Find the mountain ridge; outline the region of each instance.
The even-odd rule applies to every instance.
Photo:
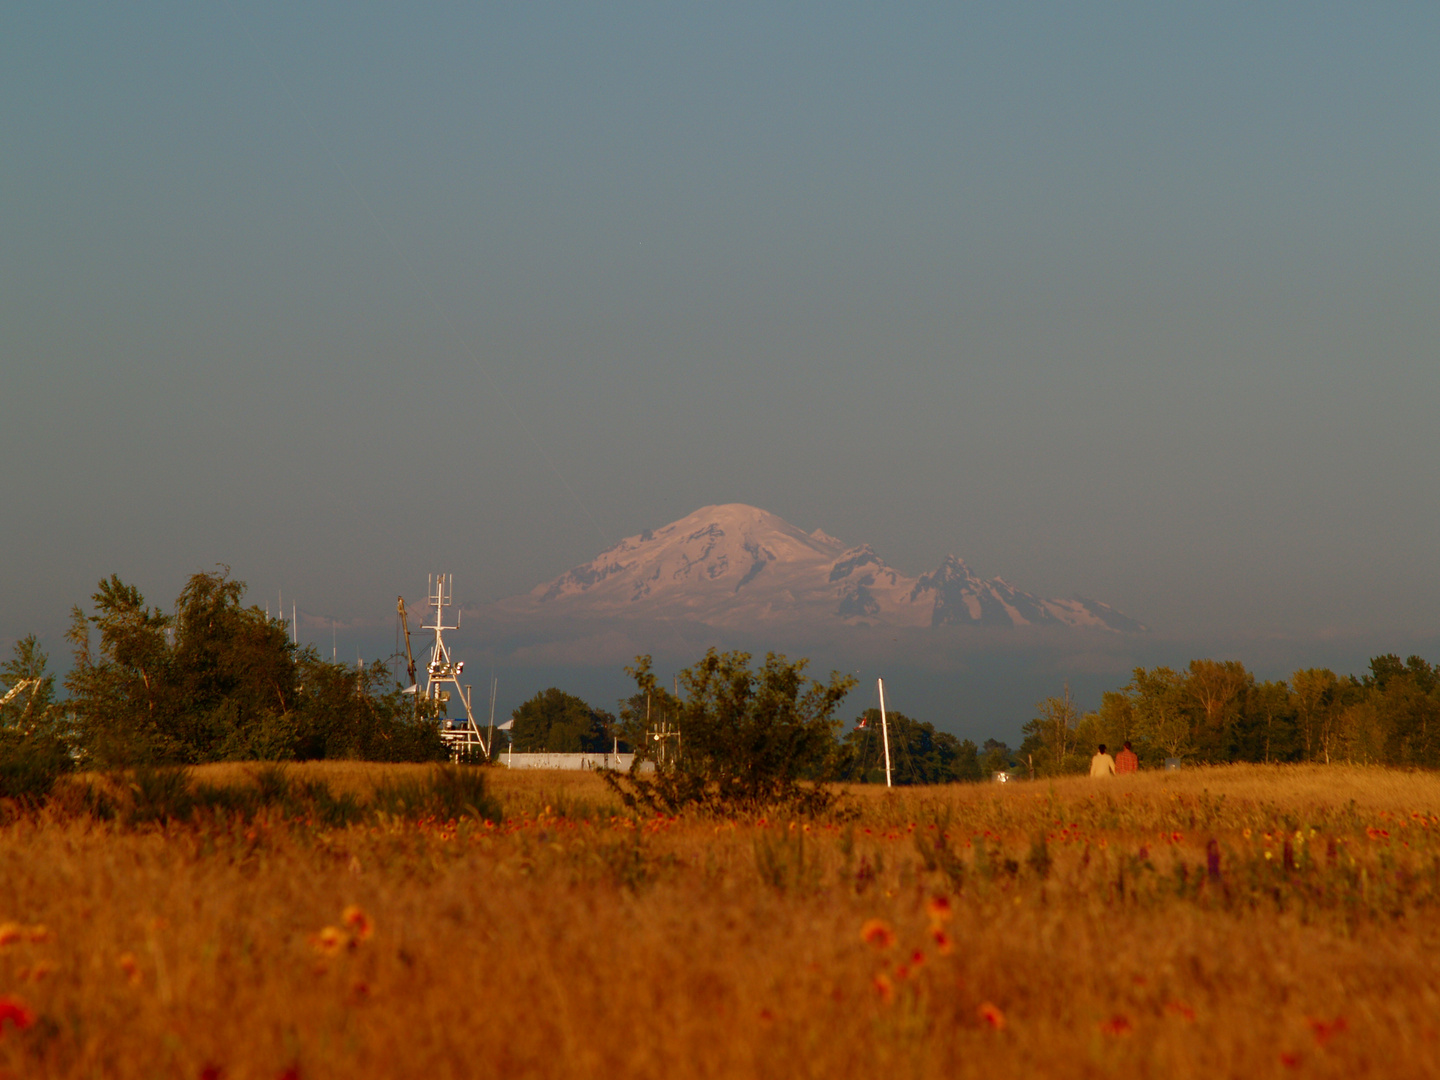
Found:
[[[980,579],[958,555],[947,555],[935,571],[912,577],[888,565],[869,543],[851,546],[819,529],[807,533],[767,510],[734,502],[704,507],[671,523],[627,537],[591,560],[498,605],[508,613],[596,618],[682,619],[731,629],[784,624],[897,627],[949,626],[1012,627],[1045,626],[1123,633],[1144,632],[1145,626],[1100,601],[1086,598],[1045,599],[1012,586],[1002,578]]]

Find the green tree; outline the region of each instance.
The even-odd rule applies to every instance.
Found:
[[[48,656],[41,648],[36,635],[30,634],[14,643],[12,657],[0,666],[0,696],[13,689],[21,687],[11,700],[0,706],[0,728],[10,728],[28,732],[53,723],[54,695],[54,678],[48,671]]]
[[[980,779],[975,743],[962,740],[947,732],[937,731],[931,723],[918,721],[898,712],[888,712],[886,718],[892,759],[892,782],[898,785],[950,783]],[[884,783],[884,762],[880,714],[878,709],[868,709],[839,743],[830,773],[838,780]]]
[[[128,765],[154,761],[184,760],[183,750],[174,737],[175,696],[171,691],[170,673],[171,651],[167,636],[174,620],[146,604],[139,591],[112,574],[91,597],[96,613],[87,617],[78,605],[72,609],[72,624],[66,636],[73,646],[73,664],[65,683],[77,724],[77,735],[89,762],[103,766]],[[92,626],[99,631],[98,650],[92,648]]]
[[[556,752],[561,753],[604,752],[610,750],[614,718],[609,714],[592,707],[579,698],[552,687],[538,693],[513,711],[512,745],[517,752]]]
[[[1195,752],[1204,760],[1214,762],[1232,761],[1237,757],[1236,727],[1247,694],[1254,681],[1253,677],[1239,661],[1192,660],[1184,684],[1185,694],[1192,705],[1192,724],[1191,739]]]
[[[0,797],[31,804],[43,801],[60,774],[72,767],[72,759],[59,718],[61,714],[53,701],[53,678],[48,671],[48,658],[33,634],[15,642],[11,659],[0,667],[0,677],[6,691],[18,688],[18,693],[0,708]]]
[[[1124,692],[1133,700],[1134,729],[1140,746],[1149,752],[1140,754],[1145,764],[1157,764],[1165,758],[1182,758],[1190,753],[1193,747],[1191,721],[1186,708],[1185,678],[1168,667],[1161,666],[1153,669],[1135,668]]]
[[[1078,771],[1085,763],[1079,752],[1080,714],[1066,681],[1062,694],[1045,699],[1036,705],[1037,715],[1024,725],[1023,732],[1027,736],[1020,749],[1020,759],[1028,766],[1033,761],[1036,775],[1051,776]]]
[[[751,654],[741,652],[720,653],[711,648],[700,661],[680,673],[679,746],[675,759],[650,780],[633,772],[626,782],[614,781],[627,802],[674,811],[684,806],[703,805],[719,811],[752,810],[780,803],[813,808],[829,800],[827,794],[803,781],[822,776],[834,746],[835,712],[856,681],[833,671],[827,684],[806,677],[806,660],[792,662],[771,652],[758,670],[751,668]],[[638,657],[632,672],[641,693],[655,682],[648,657]]]
[[[636,658],[636,664],[625,668],[625,673],[637,682],[637,692],[621,701],[615,731],[621,743],[646,759],[655,759],[658,747],[651,732],[677,727],[680,711],[680,700],[659,682],[653,671],[651,658],[648,654]]]
[[[445,756],[434,718],[415,714],[383,664],[356,671],[320,659],[312,648],[293,645],[284,627],[253,606],[243,607],[244,586],[224,569],[192,575],[178,599],[173,618],[147,605],[138,590],[111,575],[93,596],[94,616],[75,608],[69,635],[76,659],[67,681],[77,743],[86,762],[102,767],[171,762],[322,757],[360,757],[375,760],[434,760]]]
[[[1300,741],[1289,688],[1284,681],[1266,681],[1251,686],[1245,703],[1246,734],[1242,756],[1247,760],[1265,762],[1295,760],[1301,752]]]
[[[1440,671],[1418,656],[1411,655],[1403,664],[1393,653],[1371,659],[1370,673],[1361,680],[1368,700],[1375,710],[1374,731],[1383,731],[1385,739],[1384,759],[1394,764],[1433,767],[1440,765]]]
[[[1332,670],[1311,668],[1294,672],[1289,680],[1292,710],[1295,717],[1305,760],[1322,760],[1329,763],[1338,743],[1338,729],[1337,718],[1342,699],[1341,682]]]

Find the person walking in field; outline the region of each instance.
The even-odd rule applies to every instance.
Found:
[[[1115,773],[1119,775],[1132,774],[1138,770],[1138,757],[1131,747],[1130,741],[1126,740],[1123,745],[1122,751],[1115,756]]]
[[[1116,762],[1107,751],[1105,744],[1099,744],[1097,753],[1092,757],[1090,772],[1090,778],[1104,778],[1113,777],[1116,772]]]

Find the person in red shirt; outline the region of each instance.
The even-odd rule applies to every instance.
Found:
[[[1122,775],[1136,772],[1138,768],[1138,757],[1132,749],[1129,740],[1124,742],[1122,751],[1117,754],[1115,760],[1115,771],[1117,775]]]

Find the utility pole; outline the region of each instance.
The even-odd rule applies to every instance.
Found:
[[[890,750],[888,740],[888,724],[885,705],[884,695],[883,678],[877,679],[882,723],[882,738],[884,747],[886,788],[892,787]]]

